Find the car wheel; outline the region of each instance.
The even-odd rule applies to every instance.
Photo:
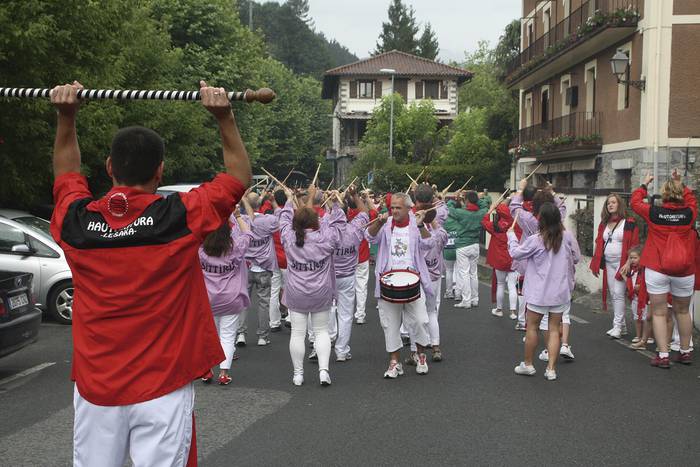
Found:
[[[72,282],[64,282],[57,285],[52,289],[48,299],[48,308],[51,315],[56,321],[62,324],[72,324],[72,315],[73,297],[74,291]]]

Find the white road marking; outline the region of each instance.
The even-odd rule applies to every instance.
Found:
[[[632,343],[629,341],[622,339],[611,339],[626,348],[630,349],[629,348]],[[653,358],[654,354],[648,350],[635,350],[635,352],[643,355],[649,358]]]
[[[32,374],[54,365],[57,363],[55,362],[45,362],[16,374],[7,378],[0,380],[0,387],[14,381]]]
[[[575,315],[571,314],[570,315],[570,319],[580,324],[588,324],[590,323],[586,320]]]

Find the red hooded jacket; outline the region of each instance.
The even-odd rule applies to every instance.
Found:
[[[648,237],[641,258],[641,265],[667,275],[677,277],[685,277],[695,273],[695,253],[697,237],[694,225],[697,214],[697,202],[692,191],[685,186],[683,195],[684,201],[680,203],[665,202],[660,206],[655,206],[642,202],[647,195],[647,190],[644,185],[633,192],[630,202],[632,209],[648,223]]]
[[[606,226],[606,222],[600,222],[598,229],[598,233],[596,238],[594,255],[590,264],[590,269],[594,274],[602,269],[603,273],[603,284],[602,295],[603,307],[607,309],[607,302],[608,284],[607,269],[603,266],[604,244],[603,236]],[[622,246],[621,259],[620,266],[624,265],[627,260],[629,249],[639,244],[639,230],[633,217],[625,219]],[[619,274],[619,267],[616,273]],[[621,278],[618,280],[624,280]]]
[[[503,204],[497,207],[498,220],[495,222],[490,219],[490,215],[487,213],[480,223],[491,236],[486,258],[487,264],[491,265],[494,269],[504,271],[511,271],[512,263],[512,259],[508,251],[508,247],[507,232],[513,221],[512,217],[507,206]]]
[[[280,232],[276,230],[272,235],[275,248],[278,266],[281,269],[287,269],[287,264],[286,257],[281,241]],[[265,213],[272,214],[274,211],[272,204],[266,200],[262,205],[259,210],[260,213]]]

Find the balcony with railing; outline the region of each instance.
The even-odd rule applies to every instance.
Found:
[[[635,32],[640,16],[640,5],[644,0],[587,0],[580,7],[528,45],[522,52],[509,63],[506,72],[506,81],[509,86],[519,85],[520,89],[525,89],[550,76],[565,70],[612,45]]]
[[[514,150],[517,157],[535,157],[540,160],[574,157],[593,154],[599,152],[602,147],[601,124],[602,114],[597,112],[576,112],[524,128],[519,131],[518,143]]]

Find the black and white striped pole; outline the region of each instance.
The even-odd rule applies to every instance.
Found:
[[[120,100],[163,100],[194,101],[201,100],[200,91],[132,90],[98,90],[82,89],[77,91],[78,99],[99,100],[107,99]],[[231,101],[258,102],[265,104],[270,102],[277,96],[270,88],[261,88],[257,90],[248,90],[241,92],[227,92],[228,99]],[[0,97],[29,98],[49,98],[51,89],[33,88],[18,88],[0,87]]]

